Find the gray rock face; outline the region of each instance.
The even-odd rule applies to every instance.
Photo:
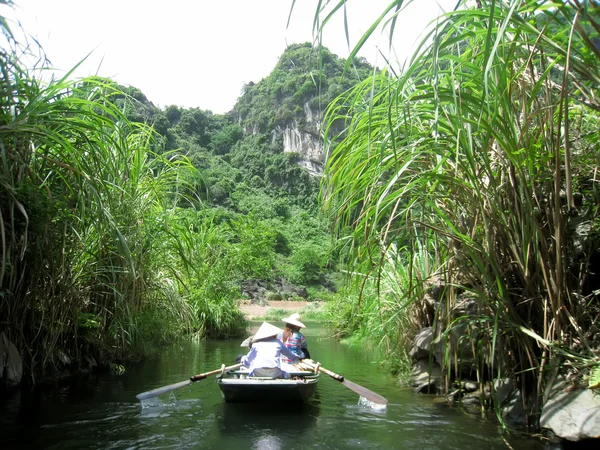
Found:
[[[559,437],[572,441],[578,441],[586,439],[600,438],[600,396],[588,389],[569,391],[566,384],[562,381],[558,381],[551,389],[549,398],[543,406],[540,421],[540,426],[550,430]]]
[[[284,152],[298,154],[299,158],[298,164],[306,168],[311,175],[322,175],[325,158],[322,135],[321,137],[322,114],[311,109],[310,102],[304,103],[304,117],[301,121],[295,120],[289,125],[281,126],[277,126],[271,135],[274,141],[281,137],[283,140]]]
[[[323,144],[320,138],[308,132],[296,128],[287,127],[283,131],[284,152],[290,152],[299,154],[299,164],[308,170],[311,175],[320,175],[323,173],[324,157]]]
[[[428,392],[426,393],[434,392],[440,387],[441,379],[441,371],[440,367],[436,362],[425,359],[419,359],[413,366],[412,372],[413,384],[416,387],[415,392]]]
[[[4,377],[7,386],[15,386],[21,383],[23,371],[23,365],[20,353],[14,344],[8,339],[4,333],[0,333],[0,379]]]
[[[277,278],[273,282],[269,283],[263,280],[246,280],[242,282],[242,293],[246,295],[251,301],[251,304],[268,305],[267,296],[269,292],[276,294],[282,299],[287,299],[290,297],[297,297],[306,298],[308,295],[306,288],[302,286],[296,286],[281,278]]]
[[[420,330],[415,337],[413,347],[408,354],[413,358],[418,359],[424,358],[428,358],[430,354],[431,349],[431,345],[433,338],[433,334],[432,327],[427,327]]]
[[[265,295],[267,291],[268,287],[267,282],[260,280],[246,280],[242,282],[242,293],[246,295],[251,301],[251,303],[256,304],[262,305],[265,300]]]

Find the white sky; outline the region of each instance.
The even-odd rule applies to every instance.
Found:
[[[79,77],[95,74],[112,78],[121,84],[136,86],[157,106],[163,107],[173,104],[183,107],[198,107],[222,114],[232,109],[245,83],[258,81],[269,74],[287,45],[313,40],[312,26],[317,0],[296,0],[290,26],[285,29],[292,0],[14,0],[15,9],[0,8],[0,14],[20,22],[25,32],[37,39],[56,70],[69,70],[91,52],[90,56],[74,75]],[[447,11],[456,4],[456,0],[415,0],[398,19],[394,35],[395,53],[401,61],[406,57],[428,22],[436,18],[440,5]],[[349,0],[347,9],[350,44],[354,44],[392,0]],[[347,57],[348,53],[341,11],[336,20],[330,23],[322,43],[340,57]],[[379,31],[374,34],[368,47],[359,54],[379,67],[383,66],[382,58],[377,56],[376,44],[387,54],[388,37]]]

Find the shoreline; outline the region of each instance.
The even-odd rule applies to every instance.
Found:
[[[248,300],[241,300],[238,304],[239,309],[247,320],[253,320],[266,317],[270,310],[283,310],[285,314],[290,314],[295,312],[302,313],[307,305],[311,304],[311,302],[303,301],[273,301],[265,302],[264,306],[253,304]]]

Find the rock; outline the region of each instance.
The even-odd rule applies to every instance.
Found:
[[[430,349],[433,338],[433,334],[432,327],[427,327],[421,329],[416,335],[414,339],[414,343],[412,348],[408,354],[415,359],[429,358],[431,347]]]
[[[503,420],[512,425],[519,426],[526,426],[527,422],[522,397],[520,390],[516,388],[513,380],[509,378],[503,378],[499,379],[494,379],[492,386],[492,391],[491,395],[495,404],[500,406],[502,416]]]
[[[572,234],[571,242],[575,255],[581,255],[588,244],[591,236],[592,235],[593,225],[592,221],[586,220],[582,217],[578,216],[570,216],[567,221],[567,225]]]
[[[71,364],[71,360],[69,356],[62,351],[60,349],[57,353],[58,358],[60,362],[64,365],[69,365]]]
[[[475,381],[466,380],[466,381],[461,382],[461,388],[466,392],[473,392],[478,390],[479,388],[479,383]]]
[[[303,286],[297,286],[292,284],[286,280],[281,278],[278,278],[270,284],[265,281],[253,279],[243,281],[241,289],[243,294],[247,296],[250,300],[251,304],[257,304],[261,306],[268,306],[267,295],[272,295],[271,299],[284,299],[297,297],[306,298],[308,297],[307,289]]]
[[[440,365],[443,363],[447,346],[452,349],[456,349],[458,361],[459,373],[468,376],[471,372],[475,365],[475,360],[471,340],[471,336],[467,327],[468,320],[477,316],[478,312],[478,304],[476,299],[469,294],[463,293],[458,296],[455,304],[450,313],[450,317],[453,322],[452,328],[446,336],[439,336],[434,340],[432,350],[437,361]],[[450,358],[454,359],[454,355],[450,354]]]
[[[480,406],[481,402],[480,396],[479,393],[475,392],[471,392],[463,396],[461,400],[461,404],[465,406]]]
[[[427,282],[428,288],[426,294],[431,296],[433,303],[436,303],[440,301],[442,297],[442,295],[446,288],[446,283],[440,275],[433,275]]]
[[[321,283],[322,286],[331,292],[336,293],[338,292],[336,285],[328,278],[325,278]]]
[[[98,365],[94,357],[92,356],[85,356],[85,359],[87,363],[89,368],[92,369],[95,367],[99,366]]]
[[[413,366],[412,372],[413,382],[413,386],[416,386],[415,392],[435,392],[436,388],[440,387],[441,379],[441,371],[440,367],[436,362],[425,359],[419,359]]]
[[[453,308],[451,313],[452,319],[456,319],[460,317],[468,316],[473,317],[478,314],[478,303],[476,298],[468,294],[464,293],[457,296],[456,304]]]
[[[268,288],[267,283],[261,280],[246,280],[242,282],[242,293],[248,296],[253,304],[260,304],[264,303],[264,298]]]
[[[571,441],[578,441],[586,439],[595,439],[600,438],[600,396],[589,389],[577,390],[569,390],[569,386],[564,380],[560,379],[550,388],[549,397],[542,409],[540,421],[540,426],[550,430],[559,437]]]
[[[3,331],[1,334],[0,332],[0,378],[2,378],[7,359],[7,355],[10,342],[4,333]]]
[[[513,380],[509,378],[493,379],[493,394],[494,400],[498,405],[502,405],[507,399],[515,389],[515,386]]]
[[[271,138],[272,142],[283,139],[283,153],[296,153],[298,156],[298,164],[307,169],[310,174],[314,176],[318,176],[322,175],[325,158],[321,129],[322,115],[318,110],[314,110],[311,106],[311,102],[307,101],[304,105],[304,117],[300,120],[294,120],[290,123],[278,125],[273,131]]]
[[[455,390],[451,392],[447,395],[446,400],[451,403],[453,403],[460,399],[460,391],[459,389],[455,389]]]
[[[6,380],[6,385],[10,387],[20,384],[22,377],[23,370],[23,366],[21,356],[15,345],[11,342],[9,342],[8,351],[6,354],[6,360],[4,368],[4,372]]]
[[[448,356],[450,359],[449,364],[454,369],[454,349],[456,349],[457,355],[459,373],[455,375],[458,376],[468,377],[472,375],[476,366],[469,335],[464,330],[463,326],[458,326],[450,331],[447,336],[436,337],[432,342],[431,349],[435,359],[441,366],[443,364],[447,349],[451,351]]]
[[[523,400],[521,392],[518,388],[510,394],[501,409],[502,411],[502,416],[505,422],[517,427],[525,427],[527,424],[526,414],[523,405]]]
[[[271,289],[281,296],[283,298],[293,297],[295,296],[303,298],[308,298],[308,292],[304,286],[297,286],[292,284],[286,280],[282,278],[277,278],[272,284]]]

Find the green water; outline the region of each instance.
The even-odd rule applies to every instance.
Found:
[[[234,364],[236,354],[243,353],[238,341],[189,342],[168,350],[160,358],[129,368],[124,375],[102,374],[33,393],[16,393],[0,402],[0,449],[23,448],[46,449],[337,449],[507,449],[506,439],[514,449],[542,449],[537,439],[502,435],[494,420],[484,420],[460,409],[450,408],[432,398],[415,394],[409,389],[398,388],[392,377],[378,367],[372,353],[349,347],[328,338],[325,330],[316,324],[309,324],[306,334],[312,357],[331,370],[386,397],[390,403],[385,411],[377,411],[360,405],[355,394],[327,376],[323,374],[314,397],[305,405],[244,405],[224,404],[214,376],[160,397],[150,406],[143,407],[135,397],[138,393],[188,379],[190,375],[218,368],[223,363]]]

